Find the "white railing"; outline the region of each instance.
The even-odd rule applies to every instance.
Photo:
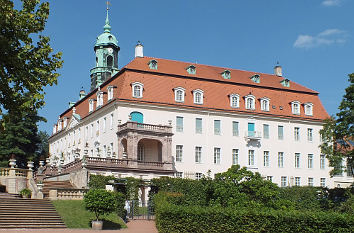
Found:
[[[245,134],[245,138],[252,139],[256,139],[258,140],[262,138],[261,132],[257,131],[246,131]]]

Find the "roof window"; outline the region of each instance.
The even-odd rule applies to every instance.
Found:
[[[260,75],[256,74],[251,77],[250,78],[253,82],[258,83],[260,83]]]
[[[187,69],[186,69],[189,74],[196,74],[196,67],[193,65],[189,65],[191,66],[187,67]]]
[[[150,60],[148,63],[150,69],[157,70],[158,69],[158,65],[156,60]]]
[[[282,86],[286,87],[290,87],[290,80],[289,79],[285,79],[280,82],[282,85]]]
[[[225,79],[231,79],[231,72],[229,70],[225,70],[225,71],[221,73],[222,77]]]

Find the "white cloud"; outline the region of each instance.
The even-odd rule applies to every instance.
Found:
[[[333,6],[337,6],[341,4],[341,0],[324,0],[322,3],[322,5],[330,7]]]
[[[326,45],[337,44],[342,44],[346,42],[347,36],[347,32],[342,30],[336,29],[328,29],[318,34],[313,36],[309,35],[299,35],[295,42],[294,42],[293,46],[297,48],[312,48]]]

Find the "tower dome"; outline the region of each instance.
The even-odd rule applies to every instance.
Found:
[[[98,36],[95,44],[95,48],[101,46],[114,45],[112,46],[118,47],[118,42],[116,38],[111,32],[111,27],[109,23],[108,10],[107,13],[105,24],[104,27],[104,32],[100,35]]]

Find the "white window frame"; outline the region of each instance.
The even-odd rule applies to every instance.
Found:
[[[268,112],[270,108],[270,99],[266,97],[264,97],[260,99],[261,106],[261,110],[263,111],[267,111]]]
[[[295,177],[295,186],[301,186],[301,177]]]
[[[203,130],[203,119],[201,118],[196,118],[195,121],[195,130],[196,134],[202,134]],[[197,123],[198,122],[199,122],[200,120],[201,126],[199,130]]]
[[[239,108],[239,95],[237,94],[232,94],[229,96],[230,100],[230,106],[233,108]]]
[[[108,101],[112,100],[113,98],[113,93],[114,87],[112,86],[108,86],[107,89],[107,95]]]
[[[232,135],[235,136],[239,136],[239,122],[237,121],[232,121]]]
[[[269,139],[270,135],[270,128],[269,124],[263,124],[263,138],[265,139]]]
[[[248,95],[244,97],[245,99],[245,108],[249,110],[255,110],[255,100],[256,100],[255,96],[251,95]]]
[[[93,112],[94,110],[94,101],[96,100],[92,99],[89,99],[89,112]]]
[[[196,146],[195,149],[195,163],[202,163],[202,147],[200,146]]]
[[[196,172],[195,174],[195,178],[196,180],[200,180],[203,176],[203,174],[199,172]]]
[[[295,161],[294,165],[295,163],[295,168],[300,168],[301,154],[299,153],[295,153]]]
[[[324,187],[322,188],[326,187],[326,178],[322,178],[324,177],[320,178],[320,187]]]
[[[294,127],[294,140],[296,141],[300,141],[300,127]]]
[[[313,140],[313,129],[312,128],[308,128],[307,131],[307,137],[309,142],[312,142]]]
[[[232,164],[235,165],[239,164],[239,149],[232,149]]]
[[[183,156],[183,145],[176,145],[176,162],[182,162]]]
[[[221,120],[214,120],[214,135],[221,135]]]
[[[278,140],[283,140],[284,138],[284,126],[282,125],[278,125]],[[281,131],[281,135],[280,133]]]
[[[176,132],[183,132],[184,124],[184,118],[180,116],[176,116]],[[179,121],[181,124],[180,126],[178,123]]]
[[[320,169],[325,169],[326,167],[326,162],[325,155],[321,154],[320,157]]]
[[[314,186],[314,178],[312,177],[308,177],[308,186],[312,186],[310,187]]]
[[[193,90],[193,98],[194,104],[201,104],[199,105],[203,104],[203,98],[204,98],[203,94],[204,94],[203,90],[199,89],[195,89],[197,90]]]
[[[292,114],[296,115],[300,115],[300,111],[301,113],[300,109],[301,103],[298,101],[293,101],[291,102]]]
[[[248,150],[248,166],[255,166],[255,151],[253,150]]]
[[[284,152],[278,152],[278,168],[283,168],[284,166]]]
[[[214,148],[214,164],[220,164],[221,158],[221,148],[215,147]]]
[[[314,155],[312,154],[308,154],[308,167],[309,169],[313,169],[313,166],[314,162],[313,164],[314,159]]]
[[[305,103],[304,106],[305,115],[309,116],[313,116],[313,104],[309,102],[307,103]]]
[[[270,154],[269,156],[270,152],[268,151],[264,151],[263,161],[264,160],[263,162],[265,163],[263,163],[264,167],[269,167],[270,165]]]
[[[104,95],[103,91],[98,91],[97,94],[97,104],[96,108],[102,107],[103,105],[103,93]]]
[[[66,128],[67,127],[68,119],[67,117],[64,117],[63,122],[63,128]]]
[[[182,102],[180,103],[184,102],[185,92],[185,88],[181,87],[178,87],[174,88],[175,101],[178,102]],[[181,93],[181,95],[178,94]]]
[[[135,82],[131,84],[132,88],[132,97],[135,98],[143,98],[143,86],[145,86],[141,83],[139,82]]]
[[[287,187],[287,176],[281,176],[281,187]]]

